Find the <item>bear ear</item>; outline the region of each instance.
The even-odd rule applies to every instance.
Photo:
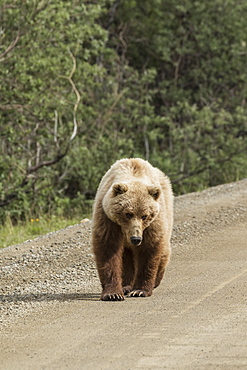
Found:
[[[123,194],[128,191],[128,187],[127,184],[121,183],[117,183],[115,184],[114,184],[112,188],[113,194],[115,196],[122,194]]]
[[[148,193],[155,199],[153,200],[158,200],[159,197],[161,192],[159,187],[153,186],[149,186],[148,189]]]

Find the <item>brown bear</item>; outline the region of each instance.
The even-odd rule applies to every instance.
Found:
[[[160,284],[170,257],[170,243],[173,221],[173,197],[171,185],[167,176],[147,162],[138,158],[118,160],[103,177],[99,185],[94,203],[93,216],[92,243],[99,276],[103,290],[101,296],[101,300],[108,301],[124,300],[124,294],[133,297],[146,297],[152,295],[152,290]]]

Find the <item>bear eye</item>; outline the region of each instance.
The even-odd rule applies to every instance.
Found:
[[[142,220],[146,220],[147,219],[147,215],[145,215],[141,217]]]
[[[133,216],[133,214],[131,213],[126,213],[126,217],[129,219],[131,219]]]

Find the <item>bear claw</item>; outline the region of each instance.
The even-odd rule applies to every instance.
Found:
[[[122,301],[124,300],[124,296],[122,294],[118,294],[115,293],[111,294],[106,294],[102,295],[101,300],[106,301]]]
[[[144,291],[140,290],[134,290],[129,293],[129,297],[146,297],[146,293]]]

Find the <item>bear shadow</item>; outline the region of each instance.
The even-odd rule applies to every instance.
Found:
[[[100,294],[96,293],[59,293],[55,294],[49,293],[40,293],[38,294],[23,294],[17,295],[19,294],[0,295],[0,302],[5,303],[26,302],[57,301],[77,301],[75,300],[81,301],[79,300],[86,301],[99,301],[100,299]]]

